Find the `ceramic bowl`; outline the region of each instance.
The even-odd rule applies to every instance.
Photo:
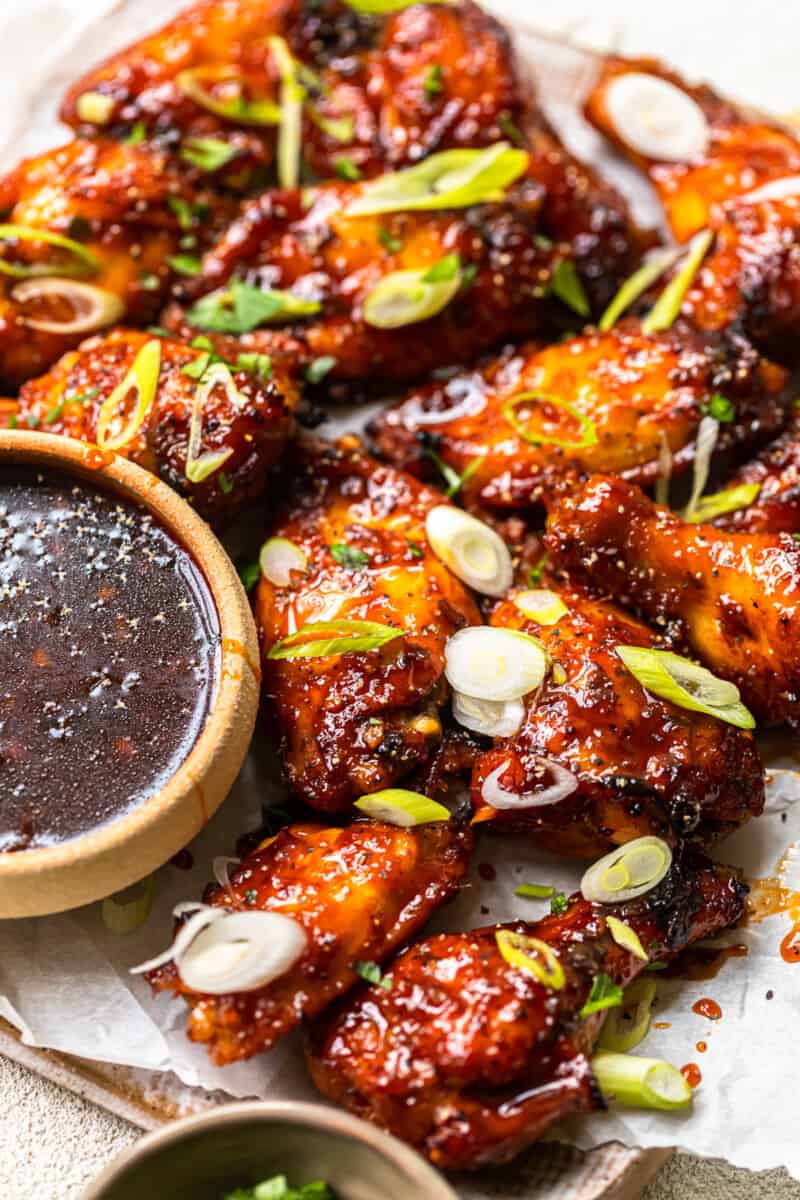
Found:
[[[220,620],[221,654],[215,697],[206,722],[191,752],[165,786],[133,811],[100,828],[60,844],[0,854],[0,918],[34,916],[66,910],[98,899],[131,885],[165,863],[200,831],[230,790],[242,764],[252,735],[258,703],[260,672],[256,632],[248,601],[233,565],[211,529],[178,494],[147,471],[123,459],[74,440],[35,432],[0,431],[0,473],[5,464],[27,464],[68,474],[107,487],[144,506],[193,557],[208,585]]]
[[[220,1200],[236,1187],[248,1187],[282,1174],[294,1188],[318,1179],[329,1183],[340,1200],[458,1200],[447,1182],[412,1149],[360,1119],[324,1105],[289,1102],[249,1102],[229,1105],[174,1123],[140,1140],[121,1155],[86,1192],[82,1200],[140,1200],[147,1195],[179,1200]]]

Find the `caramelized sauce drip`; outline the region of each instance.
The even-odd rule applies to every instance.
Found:
[[[193,559],[145,509],[110,492],[70,477],[13,467],[0,474],[0,851],[17,851],[60,843],[110,822],[143,803],[168,781],[190,752],[208,716],[219,672],[219,620],[207,585]]]
[[[780,951],[783,961],[792,964],[800,963],[800,922],[798,922],[783,939],[780,947]]]
[[[780,942],[780,953],[783,961],[792,965],[800,963],[800,893],[785,886],[784,875],[796,851],[794,844],[789,848],[776,865],[774,876],[752,881],[750,894],[748,898],[748,920],[752,923],[758,923],[771,916],[784,913],[788,913],[793,922],[793,926]]]
[[[698,1087],[702,1080],[702,1075],[700,1070],[696,1063],[688,1063],[680,1068],[680,1072],[690,1087],[694,1089]]]
[[[696,982],[707,981],[714,979],[729,958],[745,957],[748,953],[748,947],[742,943],[723,947],[691,947],[681,953],[673,962],[669,963],[662,973],[665,977],[675,977]]]
[[[704,1041],[698,1041],[695,1047],[698,1053],[705,1053],[707,1050],[707,1043]]]
[[[721,1019],[722,1015],[722,1011],[718,1003],[709,998],[701,998],[692,1006],[692,1010],[695,1014],[703,1016],[711,1020],[717,1021]]]

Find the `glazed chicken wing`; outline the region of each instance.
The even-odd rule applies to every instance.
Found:
[[[770,724],[800,724],[800,545],[788,534],[724,532],[711,526],[686,523],[668,509],[652,503],[640,490],[617,477],[594,477],[572,496],[564,498],[552,515],[546,541],[555,562],[659,625],[671,628],[711,672],[734,683],[758,720]]]
[[[653,960],[667,960],[687,944],[724,928],[741,917],[745,890],[733,871],[688,852],[677,855],[670,872],[656,890],[628,905],[609,907],[589,903],[574,895],[566,912],[531,924],[519,922],[504,928],[543,940],[557,956],[565,979],[558,990],[545,986],[529,971],[509,964],[499,950],[495,928],[435,936],[409,948],[386,971],[381,986],[365,986],[312,1028],[308,1054],[312,1075],[322,1094],[409,1142],[441,1168],[462,1169],[510,1159],[542,1135],[559,1117],[603,1107],[603,1100],[592,1073],[590,1055],[606,1014],[580,1015],[596,977],[602,972],[616,983],[625,985],[645,965],[611,939],[605,917],[615,915],[635,930]]]
[[[105,140],[79,140],[26,160],[0,180],[0,214],[8,224],[28,231],[29,236],[3,239],[2,254],[15,274],[3,274],[0,289],[0,387],[13,388],[46,369],[64,352],[91,332],[122,320],[135,324],[155,319],[181,262],[190,262],[232,213],[230,201],[212,195],[194,171],[178,170],[164,151]],[[101,288],[92,301],[51,286],[59,277],[74,278],[78,288]],[[77,250],[52,245],[31,235],[40,230],[71,239]]]
[[[493,828],[527,831],[546,847],[557,852],[594,858],[616,845],[650,833],[673,843],[687,835],[708,841],[761,813],[764,799],[763,771],[752,735],[710,716],[686,710],[646,692],[614,652],[617,645],[658,646],[658,640],[648,627],[606,601],[592,599],[578,589],[561,587],[552,593],[567,609],[554,623],[545,625],[526,616],[516,605],[513,594],[492,613],[490,624],[523,632],[538,639],[550,655],[551,669],[542,687],[526,701],[526,713],[520,730],[511,737],[495,739],[494,747],[477,758],[473,774],[473,800],[478,820],[491,818]],[[513,807],[493,808],[482,796],[487,783],[491,796],[498,787]],[[561,782],[563,795],[554,803],[537,806],[539,796]],[[519,800],[530,795],[530,808]]]
[[[288,827],[253,852],[230,874],[230,888],[211,887],[205,901],[236,911],[270,911],[291,917],[301,925],[308,939],[305,951],[289,972],[257,990],[224,995],[199,995],[184,984],[173,962],[148,975],[154,989],[184,995],[190,1008],[188,1031],[191,1040],[207,1044],[212,1061],[221,1066],[264,1052],[305,1017],[316,1016],[358,981],[354,966],[361,961],[382,963],[417,932],[436,908],[456,893],[468,867],[471,847],[470,831],[445,822],[407,830],[374,822],[359,822],[345,829],[305,824]]]
[[[279,586],[262,574],[254,603],[264,658],[264,694],[272,703],[281,735],[284,764],[292,787],[312,807],[326,811],[345,809],[357,796],[384,788],[429,759],[443,738],[438,709],[445,703],[444,648],[447,640],[460,626],[480,624],[482,619],[467,589],[432,553],[425,535],[425,515],[444,498],[408,476],[376,463],[356,448],[308,446],[302,450],[285,513],[270,528],[272,537],[290,540],[306,560],[303,568],[289,571],[290,583]],[[312,622],[367,620],[404,632],[375,650],[273,660],[267,654],[277,642]]]
[[[525,98],[515,69],[507,35],[495,20],[468,0],[450,4],[419,4],[384,17],[360,14],[341,0],[204,0],[181,13],[165,27],[119,53],[72,85],[62,109],[63,120],[87,133],[87,96],[99,95],[103,127],[124,130],[138,125],[161,141],[210,137],[228,144],[244,182],[273,161],[277,138],[280,96],[281,66],[268,39],[281,36],[300,66],[300,77],[307,94],[302,131],[303,157],[309,168],[324,179],[335,176],[338,164],[346,159],[367,176],[414,162],[435,150],[489,145],[503,137],[503,126],[523,123]]]
[[[200,441],[197,455],[231,452],[207,477],[193,481],[187,477],[187,455],[194,402],[210,363],[210,352],[138,331],[119,329],[106,336],[86,340],[80,348],[63,356],[48,374],[23,385],[14,419],[18,427],[36,428],[95,444],[98,436],[98,417],[103,404],[123,381],[148,341],[160,347],[159,373],[155,397],[133,437],[116,451],[152,471],[191,501],[206,518],[221,526],[263,492],[269,471],[280,457],[293,428],[294,386],[276,365],[248,360],[229,364],[228,388],[221,381],[200,398]],[[120,415],[109,431],[113,436],[135,415],[136,397],[132,386],[127,397],[121,397]]]
[[[725,489],[750,488],[756,493],[749,499],[749,493],[742,493],[742,506],[719,518],[714,524],[727,529],[757,533],[800,533],[800,415],[795,411],[792,421],[785,431],[752,460],[739,469],[724,485]]]
[[[467,474],[460,493],[467,505],[496,510],[523,508],[549,497],[562,485],[597,470],[615,472],[642,484],[656,479],[666,444],[671,454],[673,474],[692,463],[698,426],[714,394],[722,393],[736,406],[736,420],[724,427],[722,449],[750,441],[779,426],[784,414],[780,396],[788,384],[786,371],[762,359],[737,337],[704,337],[674,330],[646,337],[637,321],[630,320],[606,333],[592,332],[544,349],[531,345],[512,350],[479,369],[459,372],[447,381],[429,384],[376,418],[369,431],[378,453],[396,465],[425,474],[434,470],[432,452],[459,475]]]
[[[627,155],[644,168],[657,190],[676,238],[682,242],[705,226],[714,232],[714,243],[683,309],[696,325],[706,329],[743,328],[760,348],[782,361],[797,364],[800,327],[800,192],[796,177],[800,169],[800,141],[789,130],[743,111],[705,87],[693,87],[655,61],[611,58],[587,102],[587,117]],[[689,160],[665,161],[641,155],[615,120],[615,88],[623,78],[645,74],[673,85],[698,105],[708,126],[705,149]]]

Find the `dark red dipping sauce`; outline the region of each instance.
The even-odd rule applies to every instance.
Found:
[[[221,629],[209,587],[189,553],[142,507],[85,481],[20,467],[0,471],[0,851],[15,851],[60,843],[113,821],[146,801],[167,782],[192,749],[212,705],[219,667]]]

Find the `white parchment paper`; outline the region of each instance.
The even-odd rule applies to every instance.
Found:
[[[125,937],[113,936],[102,923],[99,904],[51,918],[0,923],[0,1013],[20,1029],[26,1043],[151,1071],[172,1070],[186,1086],[221,1090],[233,1096],[310,1097],[313,1091],[302,1067],[296,1038],[253,1061],[222,1069],[209,1066],[204,1050],[189,1043],[184,1034],[186,1010],[181,1001],[153,997],[141,979],[128,975],[129,967],[163,949],[170,937],[172,907],[180,900],[197,898],[211,875],[212,856],[232,853],[238,836],[259,824],[261,805],[278,801],[273,768],[252,754],[230,797],[191,848],[194,866],[188,871],[169,864],[159,872],[153,912],[144,927]],[[800,1003],[800,969],[781,960],[780,943],[800,914],[789,909],[726,934],[720,941],[747,945],[747,957],[733,959],[708,983],[658,979],[657,1024],[639,1051],[699,1066],[703,1077],[691,1115],[662,1115],[619,1110],[567,1123],[555,1132],[585,1148],[615,1139],[632,1146],[679,1146],[756,1170],[783,1164],[800,1179],[800,1104],[796,1079],[796,1034]],[[0,159],[8,167],[21,155],[65,139],[53,116],[62,87],[89,64],[163,21],[180,6],[175,0],[47,0],[25,7],[17,21],[0,16]],[[581,870],[515,840],[506,842],[486,836],[479,842],[470,883],[456,902],[435,918],[431,929],[462,929],[517,917],[543,916],[547,903],[522,900],[512,894],[520,882],[548,883],[568,893],[577,886]],[[490,5],[509,20],[526,61],[537,73],[550,114],[573,149],[596,162],[632,197],[638,216],[658,221],[648,186],[612,157],[577,115],[577,104],[594,71],[593,55],[526,33],[518,1],[494,0]],[[743,867],[758,899],[778,888],[800,891],[800,779],[794,760],[772,755],[768,813],[720,846],[717,857]],[[700,997],[711,997],[722,1008],[722,1020],[713,1022],[691,1010]],[[40,54],[43,30],[50,30],[50,51]]]

